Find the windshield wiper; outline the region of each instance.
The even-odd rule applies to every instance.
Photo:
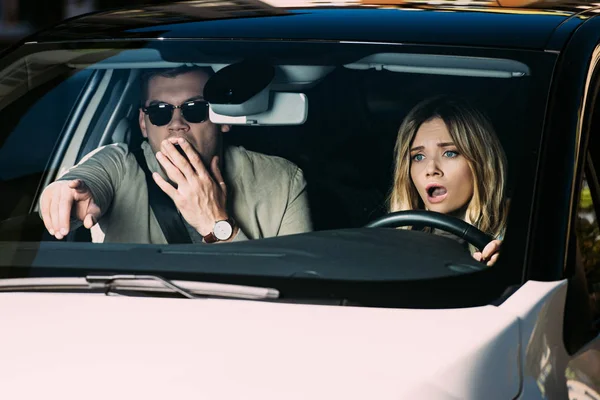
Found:
[[[104,289],[106,294],[112,290],[129,290],[121,288],[124,285],[119,285],[117,281],[137,281],[138,284],[140,280],[144,281],[153,280],[161,284],[165,287],[187,298],[196,298],[198,297],[189,291],[178,286],[169,281],[158,276],[148,275],[125,275],[121,274],[119,275],[89,275],[85,278],[91,289]],[[145,284],[143,288],[147,288]]]
[[[28,278],[0,279],[0,292],[5,291],[65,290],[103,290],[107,295],[115,291],[132,291],[149,293],[154,292],[166,292],[177,293],[187,298],[196,298],[209,296],[245,299],[275,299],[279,297],[279,291],[275,289],[259,287],[207,282],[187,281],[171,281],[155,275],[132,275],[117,274],[113,275],[89,275],[84,278]]]

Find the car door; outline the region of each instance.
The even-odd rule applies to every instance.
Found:
[[[592,57],[592,63],[586,86],[584,111],[581,120],[581,146],[578,158],[580,163],[575,182],[574,200],[571,211],[572,219],[564,276],[569,282],[565,313],[563,335],[565,346],[570,357],[565,369],[564,374],[570,399],[600,399],[600,231],[599,227],[600,205],[600,135],[600,67],[598,61],[600,57],[600,47],[596,47]]]
[[[600,327],[600,234],[598,218],[600,207],[600,189],[598,179],[600,160],[593,151],[588,150],[582,175],[577,206],[575,229],[577,246],[573,250],[575,254],[575,275],[580,284],[571,286],[572,296],[583,300],[571,304],[573,308],[569,310],[571,318],[565,321],[569,325],[565,326],[566,339],[569,339],[569,332],[577,332],[581,337],[576,339],[581,343],[581,347],[574,351],[565,371],[565,375],[570,399],[585,398],[600,399],[600,335],[597,334]],[[589,142],[597,141],[597,137]]]
[[[583,135],[582,167],[577,180],[578,186],[576,192],[578,199],[574,205],[573,244],[569,249],[568,261],[564,276],[570,280],[569,291],[565,314],[564,338],[566,347],[571,357],[564,372],[570,399],[585,398],[600,399],[600,231],[599,226],[600,206],[600,137],[600,99],[598,95],[600,82],[593,82],[589,89],[588,104],[591,111],[591,121]]]
[[[598,321],[597,292],[597,236],[599,201],[597,176],[600,164],[597,153],[600,125],[600,18],[589,16],[561,50],[554,72],[543,138],[540,149],[540,160],[535,188],[532,227],[528,237],[528,263],[524,280],[554,282],[562,289],[554,291],[552,302],[546,301],[544,313],[540,313],[535,323],[539,352],[529,354],[524,370],[525,378],[532,377],[538,389],[525,385],[523,399],[535,392],[543,398],[600,399],[600,341]],[[525,338],[526,346],[530,350],[534,338]]]

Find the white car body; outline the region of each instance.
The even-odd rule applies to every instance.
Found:
[[[71,20],[30,38],[0,60],[0,157],[0,199],[0,394],[0,400],[70,399],[309,399],[313,400],[394,399],[600,399],[600,268],[593,245],[585,246],[576,222],[600,215],[600,147],[591,140],[600,130],[600,5],[547,1],[548,8],[511,8],[452,2],[363,1],[333,10],[328,2],[314,2],[315,10],[275,7],[255,0],[227,2],[193,1],[102,12]],[[216,245],[138,243],[137,239],[105,244],[100,222],[90,232],[74,228],[65,239],[52,237],[39,215],[42,190],[97,149],[117,144],[140,145],[140,79],[148,69],[187,66],[211,67],[215,73],[245,58],[272,59],[277,67],[269,87],[273,99],[247,115],[236,115],[240,107],[210,107],[211,122],[238,125],[227,134],[252,150],[249,129],[257,129],[256,151],[284,157],[304,168],[317,232],[309,234]],[[445,93],[470,97],[491,114],[508,154],[510,192],[496,204],[511,201],[506,231],[498,228],[479,249],[502,233],[502,255],[492,268],[478,262],[456,241],[429,233],[366,227],[379,213],[386,214],[393,166],[392,152],[403,114],[428,97]],[[177,293],[154,295],[179,278],[197,286],[230,285],[228,298],[216,289],[200,298],[177,298]],[[84,288],[25,285],[22,281],[40,279],[85,279],[97,274],[110,278]],[[146,275],[156,286],[137,281],[133,296],[116,295],[112,275]],[[584,177],[592,206],[579,217]],[[119,214],[153,211],[140,201]],[[600,237],[590,227],[586,239],[600,245]],[[415,222],[385,227],[416,226]],[[129,191],[128,180],[118,186]]]
[[[500,305],[446,310],[393,309],[273,303],[245,300],[201,299],[162,299],[88,294],[0,293],[0,341],[4,344],[0,361],[0,399],[60,398],[65,399],[143,398],[156,399],[183,397],[219,399],[367,399],[538,399],[547,398],[598,399],[598,389],[578,380],[567,381],[565,370],[584,366],[577,374],[589,374],[593,365],[600,366],[600,342],[570,357],[562,344],[562,324],[567,281],[545,283],[529,281]]]

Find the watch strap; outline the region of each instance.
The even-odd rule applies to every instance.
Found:
[[[220,240],[213,234],[215,233],[211,232],[210,233],[204,236],[203,237],[204,242],[209,244],[212,243],[218,242]]]

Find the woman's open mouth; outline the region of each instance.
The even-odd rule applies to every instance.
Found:
[[[426,186],[427,199],[428,197],[428,202],[433,204],[442,202],[447,196],[447,190],[444,186],[437,184],[430,184]]]

